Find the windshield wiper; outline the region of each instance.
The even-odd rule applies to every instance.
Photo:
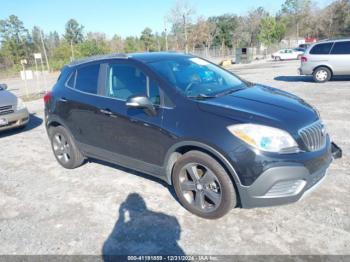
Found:
[[[202,94],[202,93],[195,96],[188,96],[188,98],[194,98],[192,99],[202,100],[211,98],[215,98],[217,96]]]
[[[233,88],[226,90],[222,92],[220,92],[216,94],[215,93],[215,97],[223,96],[234,93],[241,90],[246,89],[244,88]]]

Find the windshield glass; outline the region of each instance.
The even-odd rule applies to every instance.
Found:
[[[246,87],[245,83],[240,79],[229,73],[219,67],[209,63],[206,61],[199,58],[192,57],[183,57],[174,59],[164,60],[149,63],[150,66],[165,79],[172,84],[183,94],[188,97],[196,97],[200,96],[203,97],[207,96],[209,97],[218,95],[230,91],[234,92],[236,90]]]

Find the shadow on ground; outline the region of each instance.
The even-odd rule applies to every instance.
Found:
[[[273,79],[277,81],[292,82],[314,82],[313,77],[311,76],[278,76]],[[329,81],[350,81],[350,77],[344,76],[340,76],[336,77],[334,77]]]
[[[117,221],[112,231],[104,243],[102,250],[103,261],[116,261],[119,255],[184,255],[184,252],[177,242],[180,238],[181,228],[178,221],[175,217],[152,211],[148,209],[144,200],[139,194],[133,193],[128,195],[125,201],[120,205],[118,217]]]
[[[34,114],[30,114],[30,119],[28,123],[25,127],[22,127],[14,129],[3,131],[0,132],[0,138],[11,136],[28,131],[29,131],[36,128],[42,124],[43,120],[39,117],[37,117],[35,113]]]
[[[175,191],[173,187],[174,186],[169,186],[168,183],[163,180],[163,179],[150,175],[125,167],[115,164],[108,162],[102,160],[89,158],[89,162],[95,163],[111,167],[112,168],[117,169],[124,172],[141,177],[158,183],[160,184],[169,190],[170,193],[175,200],[178,201]]]

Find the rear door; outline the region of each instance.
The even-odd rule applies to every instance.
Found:
[[[331,60],[334,71],[335,74],[340,75],[350,75],[350,41],[338,41],[340,42],[335,42],[331,51]]]
[[[99,89],[103,82],[103,74],[100,74],[100,63],[94,63],[92,64],[88,64],[82,65],[72,72],[68,80],[65,85],[64,93],[59,94],[57,105],[59,113],[58,113],[62,118],[77,142],[81,144],[81,146],[88,145],[98,146],[99,142],[99,134],[103,119],[101,116],[100,109],[103,108],[103,99],[99,95]]]

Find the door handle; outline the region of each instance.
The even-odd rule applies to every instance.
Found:
[[[65,98],[63,97],[62,97],[59,99],[59,101],[65,103],[69,101]]]
[[[109,116],[113,114],[110,110],[106,109],[100,109],[100,112],[106,115],[110,115]]]

